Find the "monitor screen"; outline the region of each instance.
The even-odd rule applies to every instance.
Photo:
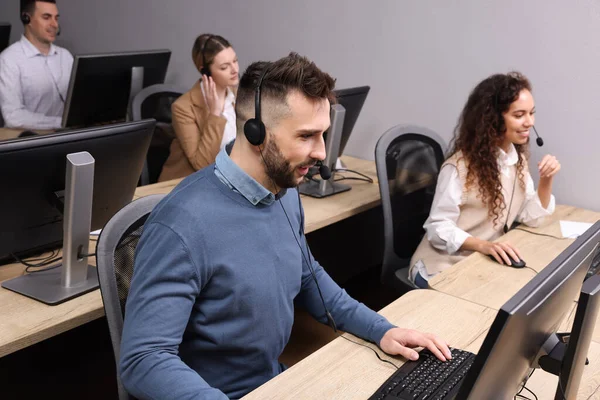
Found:
[[[11,27],[11,25],[7,23],[0,23],[0,52],[1,52],[8,47],[10,39]]]
[[[594,253],[600,241],[600,222],[597,223],[582,235],[518,292],[500,309],[458,393],[457,399],[503,399],[512,398],[520,389],[524,381],[528,376],[544,344],[555,333],[580,292]]]
[[[3,262],[12,261],[11,253],[21,257],[51,248],[60,247],[63,237],[63,201],[61,195],[65,188],[66,158],[67,154],[86,151],[95,159],[91,230],[100,229],[121,208],[132,200],[140,176],[155,124],[155,120],[144,120],[138,122],[126,123],[25,138],[18,140],[0,143],[0,193],[0,258]]]
[[[344,107],[346,111],[341,137],[338,157],[342,155],[358,118],[370,89],[370,86],[358,87],[338,90],[334,91],[339,105],[340,104]]]
[[[63,128],[84,127],[113,122],[125,121],[127,114],[132,91],[137,85],[136,81],[140,76],[138,71],[143,71],[143,85],[140,81],[141,88],[164,82],[171,54],[169,50],[148,51],[75,56],[63,116],[62,124]],[[134,72],[135,67],[143,67],[138,69]]]

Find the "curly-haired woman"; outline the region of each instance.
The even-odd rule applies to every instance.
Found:
[[[460,116],[455,131],[449,156],[441,168],[430,214],[424,226],[426,233],[411,260],[410,279],[419,287],[427,287],[429,279],[475,251],[491,256],[501,264],[511,265],[511,258],[516,261],[521,260],[521,255],[515,246],[507,242],[492,243],[516,221],[531,226],[538,226],[544,217],[551,214],[556,206],[551,193],[553,178],[560,169],[560,164],[554,156],[545,155],[538,164],[539,184],[536,192],[528,167],[528,150],[530,130],[534,124],[535,107],[530,84],[526,77],[516,72],[506,74],[495,74],[482,81],[472,91]]]

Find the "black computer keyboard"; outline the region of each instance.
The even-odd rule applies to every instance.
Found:
[[[429,350],[425,349],[420,352],[418,361],[409,361],[402,365],[368,400],[433,400],[452,399],[456,395],[464,377],[474,361],[475,355],[469,352],[457,349],[451,349],[452,359],[445,362],[439,361]]]

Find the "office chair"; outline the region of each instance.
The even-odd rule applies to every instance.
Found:
[[[135,251],[145,223],[152,210],[165,195],[159,194],[144,197],[130,203],[114,215],[102,230],[97,242],[96,259],[100,288],[112,343],[114,355],[117,366],[117,380],[119,400],[129,400],[134,399],[126,391],[120,379],[118,372],[118,367],[120,356],[120,348],[125,310],[125,306],[133,273]]]
[[[164,163],[167,159],[169,155],[170,144],[175,136],[171,125],[172,121],[171,104],[186,91],[170,85],[162,84],[157,84],[146,87],[142,90],[133,98],[131,106],[131,119],[135,121],[147,118],[154,118],[157,122],[153,137],[142,173],[140,181],[141,186],[157,182]]]
[[[427,128],[408,125],[397,125],[385,132],[376,143],[375,158],[384,218],[384,252],[381,279],[382,283],[402,291],[417,287],[408,279],[409,262],[424,234],[423,224],[428,217],[433,200],[439,172],[447,145],[441,137]]]

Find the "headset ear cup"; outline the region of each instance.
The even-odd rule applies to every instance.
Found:
[[[207,75],[205,76],[209,77],[211,76],[210,69],[206,67],[202,67],[200,72],[201,72],[202,75]]]
[[[27,13],[23,12],[25,13],[21,13],[21,20],[24,25],[26,25],[30,23],[30,17]]]
[[[252,145],[257,146],[261,145],[264,141],[265,137],[265,129],[264,124],[260,121],[258,121],[254,118],[253,118],[246,121],[244,125],[244,133],[248,142]]]

